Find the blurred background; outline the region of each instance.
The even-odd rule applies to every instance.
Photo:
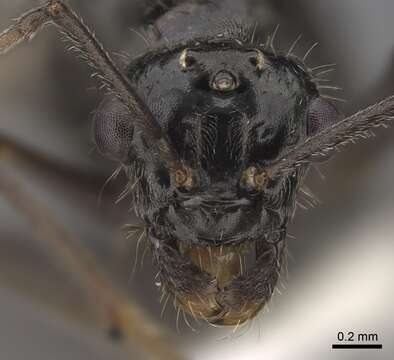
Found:
[[[64,50],[54,29],[42,33],[31,43],[0,58],[0,133],[56,163],[59,171],[50,172],[30,165],[1,160],[0,165],[15,177],[63,224],[76,242],[95,252],[103,269],[145,312],[147,317],[159,327],[172,345],[188,359],[391,359],[394,351],[394,195],[394,128],[376,130],[377,139],[363,141],[348,148],[318,170],[312,170],[307,183],[321,201],[322,205],[306,211],[299,209],[290,230],[289,249],[292,256],[281,293],[274,296],[269,308],[254,321],[237,330],[194,324],[198,334],[190,330],[181,318],[178,334],[176,328],[176,312],[170,303],[161,318],[160,294],[154,283],[155,270],[148,254],[130,282],[137,243],[125,237],[122,225],[135,222],[127,200],[114,204],[125,180],[121,177],[103,190],[102,201],[97,201],[103,184],[116,167],[94,152],[90,136],[91,114],[101,100],[88,70]],[[109,339],[101,325],[88,294],[57,264],[53,254],[36,242],[28,222],[0,198],[0,360],[98,359],[145,359],[136,342],[134,354],[126,353],[121,345]],[[302,56],[315,41],[320,43],[308,60],[311,67],[336,62],[336,71],[328,77],[344,91],[330,94],[348,100],[338,105],[347,115],[394,92],[394,2],[390,0],[277,0],[255,1],[251,3],[262,28],[269,32],[280,22],[276,43],[278,49],[288,49],[299,33],[305,34],[296,52]],[[144,49],[143,40],[128,28],[138,29],[145,2],[129,0],[72,0],[74,5],[110,51],[117,52],[124,50],[137,54]],[[377,334],[384,350],[330,350],[339,331]],[[11,20],[34,5],[30,0],[4,1],[0,2],[0,29],[8,27]],[[66,177],[60,169],[73,170]]]

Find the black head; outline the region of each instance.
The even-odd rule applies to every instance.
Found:
[[[238,41],[213,39],[190,43],[151,52],[130,64],[129,73],[131,82],[161,127],[180,160],[178,166],[164,166],[155,152],[145,150],[144,138],[132,129],[131,121],[127,122],[127,111],[115,100],[107,100],[100,108],[95,119],[96,141],[100,149],[123,163],[129,175],[136,212],[147,223],[154,256],[159,267],[163,285],[173,294],[184,309],[213,323],[236,324],[253,317],[270,297],[278,279],[282,263],[287,225],[294,212],[296,195],[308,165],[304,165],[286,175],[270,178],[265,170],[270,163],[310,136],[339,120],[339,115],[333,106],[321,98],[306,67],[297,60],[272,54],[260,46],[242,43]]]

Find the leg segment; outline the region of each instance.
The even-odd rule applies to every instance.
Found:
[[[141,308],[130,300],[124,293],[115,287],[105,275],[101,272],[94,256],[82,248],[73,244],[66,230],[53,218],[52,214],[38,203],[12,178],[4,171],[0,170],[0,193],[13,207],[30,220],[32,226],[36,233],[41,245],[52,251],[57,260],[83,287],[94,305],[100,304],[102,313],[107,320],[109,327],[113,333],[120,334],[126,341],[134,346],[138,346],[146,353],[157,359],[181,359],[180,355],[169,345],[155,325],[149,320]]]
[[[57,160],[33,150],[29,147],[22,144],[15,140],[0,133],[0,161],[5,161],[33,169],[67,181],[78,186],[96,194],[99,193],[107,179],[105,175],[97,172],[93,173],[90,171],[78,168],[63,162],[55,161]]]

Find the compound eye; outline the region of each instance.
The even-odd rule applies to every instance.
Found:
[[[182,70],[182,71],[186,71],[195,63],[195,59],[194,57],[190,55],[190,53],[188,49],[184,49],[181,54],[179,59],[179,63]]]
[[[261,192],[266,186],[268,181],[268,177],[266,171],[259,169],[256,167],[252,166],[245,170],[242,177],[241,182],[243,186],[247,189],[252,191]]]
[[[332,126],[344,118],[342,114],[335,108],[335,106],[326,100],[319,97],[311,101],[308,108],[307,113],[307,135],[312,136],[327,128]]]
[[[187,190],[191,190],[193,187],[195,183],[193,176],[192,170],[188,167],[184,165],[181,165],[173,171],[173,180],[176,187],[179,188]]]
[[[93,131],[94,141],[99,151],[104,155],[114,160],[122,162],[128,162],[133,148],[133,138],[134,130],[128,109],[118,100],[113,97],[107,97],[100,105],[94,116],[93,123]]]
[[[307,136],[311,137],[326,129],[331,127],[340,121],[343,120],[344,116],[331,103],[324,99],[319,97],[311,101],[308,108],[307,113]],[[320,155],[316,155],[312,158],[312,162],[323,162],[328,160],[332,155],[336,151],[333,149],[325,154]]]
[[[264,55],[261,51],[256,49],[255,51],[255,55],[251,56],[249,59],[250,63],[255,67],[258,72],[262,72],[264,69],[266,64]]]

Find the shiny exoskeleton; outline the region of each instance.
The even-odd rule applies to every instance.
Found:
[[[125,69],[120,69],[92,32],[65,0],[47,0],[44,4],[25,13],[10,27],[0,34],[0,54],[6,53],[22,42],[30,40],[47,25],[55,25],[75,53],[92,68],[107,96],[94,115],[94,140],[100,152],[118,162],[129,178],[125,194],[132,197],[136,214],[144,221],[153,257],[159,269],[160,287],[174,297],[174,304],[196,317],[200,317],[213,324],[238,325],[255,316],[271,297],[285,262],[287,226],[296,209],[296,198],[311,163],[325,160],[338,149],[348,144],[371,136],[371,130],[394,119],[394,95],[344,118],[329,101],[330,97],[319,93],[319,89],[336,87],[319,85],[319,74],[327,73],[326,64],[309,69],[304,62],[313,47],[300,60],[292,54],[299,37],[286,54],[277,53],[273,44],[276,31],[262,44],[247,0],[163,0],[146,13],[149,24],[143,37],[149,45],[144,54],[131,60]]]
[[[121,162],[130,179],[129,187],[136,212],[146,224],[153,255],[159,269],[161,283],[183,309],[212,323],[228,325],[239,324],[253,317],[270,298],[277,284],[285,255],[287,226],[295,211],[296,197],[308,167],[306,163],[285,174],[271,178],[265,171],[270,163],[307,138],[338,121],[341,117],[334,107],[321,97],[306,66],[294,56],[277,55],[268,45],[255,42],[255,24],[243,2],[225,1],[182,2],[157,18],[147,34],[154,48],[132,61],[127,68],[127,73],[133,87],[152,113],[183,165],[173,169],[164,166],[157,152],[148,150],[145,138],[134,129],[126,108],[115,98],[107,97],[95,115],[96,144],[102,152]]]

